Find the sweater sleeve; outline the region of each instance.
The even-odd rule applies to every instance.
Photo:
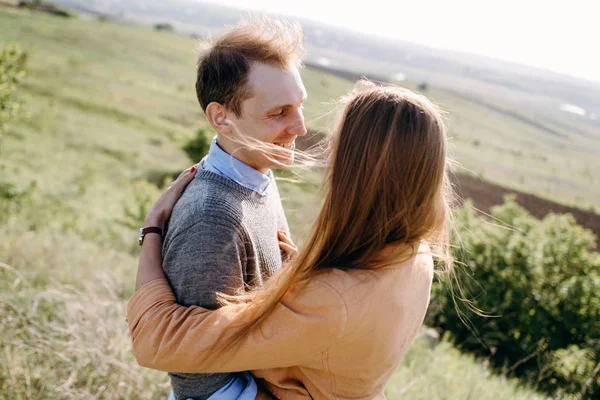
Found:
[[[339,294],[325,282],[314,280],[302,287],[301,291],[290,290],[273,311],[261,324],[253,328],[240,344],[224,351],[216,357],[210,357],[216,340],[231,331],[231,327],[240,322],[235,319],[238,306],[226,306],[213,311],[196,306],[187,308],[177,304],[166,279],[157,279],[140,288],[128,302],[128,322],[135,356],[140,365],[149,368],[173,372],[192,373],[230,372],[300,365],[315,358],[341,336],[346,325],[347,315],[345,303]]]
[[[202,219],[179,233],[165,242],[163,257],[163,269],[179,304],[187,306],[196,305],[211,309],[217,308],[216,292],[231,294],[244,287],[246,281],[246,273],[247,257],[240,227],[236,227],[221,220],[211,219],[204,215]]]

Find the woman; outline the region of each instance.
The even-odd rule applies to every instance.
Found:
[[[240,296],[221,296],[224,306],[213,311],[197,307],[186,308],[178,305],[162,272],[160,255],[161,237],[150,235],[143,246],[138,273],[138,288],[128,305],[128,318],[135,356],[141,365],[159,370],[196,373],[250,370],[275,397],[282,399],[375,399],[384,398],[384,387],[422,323],[429,301],[433,272],[433,257],[448,268],[451,264],[448,239],[450,208],[446,133],[440,111],[423,96],[397,87],[370,86],[349,96],[340,125],[334,138],[326,180],[327,190],[324,204],[302,251],[285,267],[261,288]],[[193,169],[183,173],[174,184],[156,203],[147,218],[148,225],[160,225],[166,221],[179,194],[193,176]],[[287,238],[280,236],[284,249],[294,245]]]

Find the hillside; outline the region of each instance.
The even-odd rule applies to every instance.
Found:
[[[128,213],[136,215],[157,196],[158,189],[148,181],[160,174],[175,172],[191,164],[179,147],[206,124],[196,104],[193,91],[194,44],[188,37],[92,20],[63,19],[32,12],[0,9],[0,47],[14,41],[29,52],[28,75],[19,97],[30,115],[10,125],[2,141],[0,164],[4,178],[23,188],[33,181],[38,182],[31,198],[0,217],[0,331],[3,360],[0,364],[0,398],[15,399],[164,399],[169,389],[166,374],[138,367],[131,353],[124,309],[133,287],[137,251],[135,226],[122,223]],[[492,375],[486,367],[444,343],[433,347],[425,334],[410,351],[386,390],[389,399],[495,398],[536,399],[540,396],[510,380]],[[314,184],[280,183],[290,222],[298,235],[315,213]],[[308,69],[303,72],[309,92],[315,94],[307,110],[315,119],[323,110],[321,104],[345,91],[349,82]],[[318,183],[318,174],[304,178]]]
[[[600,84],[479,56],[429,48],[406,42],[386,40],[303,20],[305,36],[310,49],[308,63],[317,67],[356,76],[365,75],[392,82],[399,74],[405,78],[398,83],[416,89],[420,83],[427,83],[427,95],[449,112],[449,125],[455,150],[454,156],[466,172],[472,173],[488,181],[580,208],[600,208],[600,176],[594,172],[600,165],[596,156],[600,151]],[[131,23],[170,22],[180,31],[189,34],[215,34],[225,25],[235,23],[243,13],[238,10],[190,0],[179,0],[167,3],[156,1],[100,1],[60,0],[59,3]],[[328,112],[313,97],[308,105],[315,111]],[[329,121],[319,117],[318,128],[328,128]],[[313,89],[320,88],[317,80],[307,83]]]
[[[388,40],[335,27],[309,20],[300,20],[313,58],[330,55],[329,62],[356,72],[373,73],[389,76],[402,71],[410,80],[445,78],[459,79],[464,83],[470,81],[488,84],[492,87],[506,88],[574,103],[600,116],[600,83],[586,81],[538,69],[475,55],[431,48],[399,40]],[[58,0],[57,3],[87,11],[129,20],[170,22],[183,32],[204,35],[210,32],[215,33],[224,26],[236,22],[248,12],[214,4],[190,0],[178,0],[167,3],[156,0],[140,2],[133,0],[118,1],[93,0],[89,1],[73,0]],[[350,59],[355,60],[352,65],[345,62]],[[441,79],[435,84],[444,84]],[[370,67],[364,67],[370,62]]]

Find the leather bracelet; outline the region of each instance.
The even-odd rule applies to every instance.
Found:
[[[162,239],[163,235],[163,231],[161,228],[157,227],[147,227],[143,228],[140,228],[140,231],[138,241],[138,245],[142,246],[144,239],[145,235],[150,233],[154,233],[159,234]]]

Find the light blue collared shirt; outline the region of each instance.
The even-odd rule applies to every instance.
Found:
[[[251,167],[232,156],[219,147],[217,143],[217,137],[215,136],[210,147],[208,155],[204,159],[201,165],[202,169],[218,174],[262,195],[264,195],[270,184],[273,178],[272,172],[269,170],[268,174],[264,174]]]
[[[258,393],[258,387],[252,375],[248,372],[241,372],[227,384],[209,397],[208,400],[254,400]],[[167,400],[175,400],[175,396],[172,390]],[[190,397],[188,400],[192,400]]]

